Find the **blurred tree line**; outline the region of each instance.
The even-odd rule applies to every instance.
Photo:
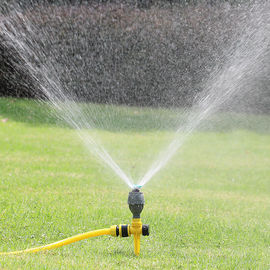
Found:
[[[41,64],[52,63],[57,71],[57,76],[66,91],[72,92],[78,100],[102,103],[110,103],[149,106],[188,106],[192,104],[193,99],[203,88],[203,82],[211,73],[217,64],[221,65],[226,59],[226,50],[239,35],[238,31],[248,18],[239,19],[241,14],[249,8],[248,1],[226,0],[215,1],[211,0],[199,1],[194,0],[178,1],[174,0],[166,1],[142,0],[108,0],[76,1],[70,0],[62,1],[58,0],[36,1],[18,1],[22,13],[34,27],[28,38],[32,39],[32,43],[37,45],[38,50],[42,50]],[[0,35],[0,95],[5,96],[28,97],[38,97],[40,93],[28,72],[21,64],[25,60],[15,51],[7,48],[4,35]],[[257,83],[251,87],[259,88],[260,95],[250,96],[249,108],[259,106],[261,112],[270,112],[269,66],[266,62],[264,73],[254,79]],[[2,18],[11,16],[9,12],[3,13],[6,7],[2,6]]]

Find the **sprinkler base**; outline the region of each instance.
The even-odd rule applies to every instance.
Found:
[[[127,224],[115,225],[111,227],[112,233],[111,235],[113,236],[128,237],[132,235],[134,236],[134,254],[138,256],[140,252],[140,237],[141,235],[145,236],[149,236],[149,225],[143,224],[142,223],[140,218],[133,218],[132,221],[131,225]]]

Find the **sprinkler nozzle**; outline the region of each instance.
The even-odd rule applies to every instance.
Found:
[[[143,209],[145,201],[144,200],[144,196],[140,189],[136,187],[130,192],[129,193],[128,200],[129,208],[133,215],[133,218],[140,218],[140,215]]]

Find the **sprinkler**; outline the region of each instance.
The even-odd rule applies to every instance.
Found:
[[[57,242],[42,246],[34,248],[10,252],[6,252],[0,253],[0,255],[16,255],[26,253],[35,253],[41,251],[50,250],[79,241],[85,239],[92,237],[104,235],[110,235],[116,237],[128,237],[132,235],[134,236],[134,252],[137,257],[140,251],[140,235],[149,236],[149,225],[142,224],[140,216],[144,206],[144,195],[140,190],[140,186],[135,186],[133,190],[129,192],[128,201],[129,208],[133,215],[132,221],[131,225],[127,224],[114,225],[109,228],[92,231],[74,236],[61,240]]]
[[[144,196],[142,192],[137,187],[130,192],[129,193],[128,200],[129,208],[133,215],[131,226],[129,224],[129,229],[130,233],[134,235],[134,253],[139,256],[140,248],[140,235],[147,236],[149,235],[149,225],[143,225],[141,221],[140,215],[143,209],[144,205]]]

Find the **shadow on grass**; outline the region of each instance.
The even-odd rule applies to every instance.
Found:
[[[135,256],[133,257],[136,258],[138,257],[132,252],[134,252],[133,250],[121,249],[116,249],[112,251],[108,251],[107,254],[109,256],[115,256],[119,255],[127,257]]]
[[[165,109],[142,108],[92,104],[82,104],[81,108],[85,113],[94,128],[115,132],[123,131],[128,132],[158,131],[162,130],[167,131],[175,131],[183,119],[183,115],[180,110],[176,111]],[[43,125],[72,128],[65,122],[56,116],[58,115],[51,109],[49,105],[41,102],[29,99],[7,98],[0,98],[0,121],[6,121],[11,120],[26,123],[30,125],[37,126]],[[249,130],[254,132],[266,134],[270,133],[270,115],[261,115],[237,113],[225,113],[223,112],[215,115],[198,128],[199,131],[213,132],[227,132],[242,129]]]
[[[34,100],[27,99],[9,98],[0,98],[0,119],[12,120],[16,122],[21,122],[26,123],[32,125],[59,125],[60,123],[58,119],[54,116],[52,111],[49,106],[40,103]]]

